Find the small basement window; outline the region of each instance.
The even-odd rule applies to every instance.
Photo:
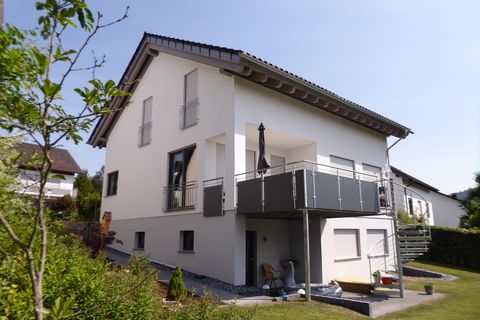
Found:
[[[180,251],[185,252],[193,252],[194,250],[194,231],[192,230],[187,230],[183,231],[180,231]]]
[[[135,232],[135,249],[139,249],[143,250],[145,247],[145,232]]]

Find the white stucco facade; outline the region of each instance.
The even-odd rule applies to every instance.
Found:
[[[301,219],[266,219],[250,218],[236,213],[236,176],[250,170],[249,154],[258,154],[258,126],[262,121],[266,128],[266,158],[270,163],[274,157],[288,163],[305,160],[331,166],[331,155],[353,161],[353,169],[361,173],[366,165],[380,168],[384,172],[388,172],[386,157],[387,140],[385,135],[236,76],[229,75],[214,67],[164,53],[154,57],[130,99],[131,103],[124,110],[109,135],[105,163],[105,182],[110,173],[119,171],[115,194],[107,195],[108,181],[105,185],[101,212],[112,212],[111,228],[124,243],[113,245],[116,249],[131,253],[136,252],[135,233],[144,233],[144,247],[141,251],[153,260],[171,265],[180,265],[186,270],[216,278],[235,285],[244,285],[246,280],[246,231],[256,231],[256,284],[261,285],[264,279],[259,265],[269,263],[280,269],[280,259],[294,259],[300,261],[297,277],[297,282],[303,282],[303,232]],[[385,216],[359,218],[327,218],[312,217],[310,224],[311,266],[312,281],[327,282],[342,276],[369,276],[367,230],[385,230],[386,237],[392,234],[392,220]],[[195,146],[195,155],[192,159],[188,178],[196,184],[194,209],[165,211],[163,188],[169,184],[169,153],[189,146]],[[197,70],[198,97],[197,124],[183,130],[179,126],[179,107],[183,104],[184,76],[193,70]],[[223,177],[225,199],[223,216],[207,217],[203,215],[203,181]],[[357,229],[358,256],[340,260],[335,253],[341,243],[335,236],[336,229]],[[142,117],[142,102],[152,96],[151,142],[141,147],[137,144]],[[181,234],[185,231],[194,231],[193,250],[182,250]]]

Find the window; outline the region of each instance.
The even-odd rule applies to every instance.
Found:
[[[271,165],[272,169],[271,170],[271,174],[285,173],[285,158],[283,157],[272,155],[271,156]]]
[[[196,124],[198,120],[197,115],[197,109],[199,103],[197,93],[198,88],[197,81],[198,76],[197,68],[189,73],[184,77],[184,91],[183,104],[180,109],[180,128],[185,129],[192,126]]]
[[[195,203],[196,186],[195,181],[196,177],[195,160],[196,155],[195,150],[195,145],[169,154],[169,164],[168,185],[166,188],[166,210],[193,208]]]
[[[151,142],[151,134],[152,122],[151,124],[152,114],[153,99],[154,98],[150,97],[143,102],[142,115],[142,123],[139,129],[139,138],[138,145],[139,147],[147,145]]]
[[[354,161],[352,160],[346,159],[331,155],[330,157],[330,161],[331,165],[333,168],[331,168],[331,172],[336,175],[337,175],[337,171],[339,176],[354,178]]]
[[[185,231],[180,231],[180,251],[193,252],[194,250],[194,231],[192,230],[187,230]]]
[[[256,175],[256,152],[251,150],[246,150],[245,156],[246,166],[246,172],[249,172],[249,176],[245,177],[249,179],[255,177]]]
[[[413,203],[413,199],[412,198],[408,198],[408,208],[409,212],[407,212],[411,215],[415,214],[414,213]]]
[[[362,179],[369,181],[373,181],[377,180],[381,178],[381,168],[379,167],[370,165],[363,163],[362,166],[363,171],[366,175],[367,174],[372,176],[363,176],[362,174]]]
[[[360,257],[359,233],[359,229],[334,229],[334,250],[335,254],[334,256],[335,260],[355,259]]]
[[[374,256],[379,256],[388,255],[387,230],[383,229],[367,229],[367,246],[368,250],[367,254]]]
[[[107,196],[115,195],[117,194],[118,178],[118,171],[114,171],[116,172],[112,172],[107,175]]]
[[[145,247],[145,232],[135,232],[135,249],[144,249]]]

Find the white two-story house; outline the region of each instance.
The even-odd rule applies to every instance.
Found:
[[[382,208],[386,206],[380,180],[389,177],[390,169],[387,163],[387,136],[404,138],[410,133],[410,129],[246,52],[145,33],[122,78],[123,89],[130,92],[132,96],[114,99],[111,113],[100,120],[88,141],[93,147],[106,148],[104,191],[101,210],[112,214],[111,228],[124,243],[113,248],[129,253],[141,250],[153,260],[172,265],[179,265],[186,270],[216,278],[235,285],[259,285],[263,284],[262,263],[268,263],[279,269],[281,260],[291,259],[299,262],[296,274],[297,282],[304,282],[304,253],[309,252],[311,281],[322,282],[345,276],[369,276],[368,252],[379,242],[393,234],[393,221]],[[259,154],[259,126],[262,122],[265,128],[265,157],[271,168],[264,171],[257,169]],[[304,210],[308,210],[309,251],[304,244]],[[386,246],[379,255],[394,255],[393,248]]]
[[[59,148],[52,148],[50,152],[50,157],[52,161],[51,176],[48,180],[45,186],[45,200],[50,203],[66,195],[76,197],[76,191],[74,188],[75,175],[81,172],[81,169],[68,150]],[[38,196],[39,190],[40,173],[36,165],[28,162],[34,157],[38,157],[42,155],[43,151],[38,145],[30,143],[21,143],[15,146],[15,149],[21,156],[19,163],[20,172],[19,172],[17,192],[27,195]]]
[[[395,197],[397,205],[397,211],[403,211],[411,216],[421,217],[431,225],[457,228],[460,224],[460,219],[465,213],[459,201],[451,196],[441,193],[439,189],[434,187],[411,175],[391,165],[392,174],[391,177],[397,184],[395,191]]]

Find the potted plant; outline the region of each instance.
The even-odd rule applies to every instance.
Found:
[[[424,288],[427,295],[432,295],[434,292],[434,286],[432,282],[425,282],[424,284]]]
[[[381,283],[381,272],[379,270],[375,271],[372,275],[374,280],[374,284],[375,286],[379,286]]]

